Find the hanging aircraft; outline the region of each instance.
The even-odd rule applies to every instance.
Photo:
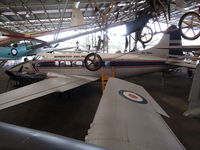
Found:
[[[56,44],[82,36],[100,31],[104,30],[106,28],[99,28],[76,34],[62,38],[48,42],[43,41],[35,38],[34,37],[40,36],[44,34],[46,35],[47,34],[53,33],[56,31],[43,32],[37,33],[33,33],[29,35],[24,34],[9,30],[0,28],[0,32],[1,31],[8,34],[5,35],[11,38],[9,38],[0,40],[0,60],[17,59],[21,58],[23,56],[35,55],[36,54],[39,52],[46,51],[44,52],[52,51],[75,48],[73,47],[61,48],[56,48],[53,46],[51,45]],[[8,44],[18,42],[25,39],[38,42],[41,44],[21,44],[17,45],[15,44],[11,46],[8,46]],[[123,23],[119,23],[111,24],[109,27],[109,28],[125,24],[125,22]],[[69,29],[72,29],[76,27],[73,27]],[[48,47],[46,48],[44,50],[44,47]]]
[[[52,32],[48,31],[50,32],[43,32],[27,33],[22,33],[10,30],[4,28],[0,28],[1,36],[5,38],[1,38],[0,41],[0,46],[4,47],[5,46],[9,46],[11,44],[17,43],[25,39],[30,40],[34,40],[40,42],[45,42],[34,37],[37,37],[43,35],[49,34]]]
[[[21,44],[17,45],[15,44],[11,46],[5,46],[0,47],[0,60],[11,59],[18,59],[22,57],[23,56],[33,55],[38,53],[39,50],[39,52],[43,51],[47,52],[48,51],[53,51],[67,49],[76,48],[74,47],[61,48],[56,48],[53,46],[51,45],[55,44],[69,40],[82,36],[100,31],[104,29],[105,28],[99,28],[92,30],[76,34],[55,40],[48,42],[43,41],[30,37],[28,37],[24,35],[19,35],[16,33],[11,33],[14,35],[6,35],[12,37],[11,39],[16,39],[16,37],[18,41],[23,39],[32,40],[39,42],[41,43],[39,44]],[[109,27],[113,27],[119,25],[121,24],[114,24]],[[9,41],[3,44],[8,44],[8,42],[14,42],[7,40]],[[1,46],[1,42],[3,42],[3,40],[1,41],[0,39],[0,46]],[[44,47],[48,47],[46,48],[44,50]],[[0,31],[2,30],[1,28]]]
[[[9,37],[7,38],[0,39],[0,60],[12,60],[19,59],[24,56],[36,55],[39,52],[49,52],[63,50],[75,48],[77,47],[73,47],[57,48],[49,44],[48,43],[48,42],[34,38],[43,35],[51,34],[55,32],[56,31],[41,32],[26,34],[21,33],[9,30],[2,28],[0,28],[0,31],[3,32],[2,36]],[[43,45],[36,48],[30,48],[30,47],[38,45],[38,44],[35,43],[42,43]],[[19,42],[23,40],[30,41],[32,42],[27,42],[16,44]],[[57,40],[54,40],[54,44],[58,44]]]
[[[88,134],[85,138],[85,142],[42,131],[35,130],[0,122],[0,149],[7,149],[12,150],[16,149],[27,150],[56,150],[54,149],[63,150],[134,150],[139,150],[143,149],[148,150],[185,150],[184,146],[180,142],[172,131],[160,115],[167,117],[169,117],[167,114],[145,90],[144,87],[115,78],[110,78],[107,84],[99,104],[97,111],[88,131]],[[76,81],[71,84],[78,84]]]
[[[45,52],[49,52],[60,51],[65,50],[72,49],[76,48],[76,46],[72,47],[66,47],[62,48],[50,47],[52,46],[40,48],[33,50],[29,49],[28,51],[28,47],[32,46],[34,44],[28,43],[21,43],[19,44],[14,44],[11,46],[0,47],[0,60],[14,60],[19,59],[25,56],[32,56],[38,54],[36,53]]]
[[[32,34],[27,35],[22,33],[17,32],[2,28],[0,28],[0,30],[2,33],[1,35],[6,37],[8,38],[4,38],[0,39],[0,60],[5,60],[18,59],[24,56],[32,55],[36,53],[36,52],[29,50],[27,50],[27,47],[31,46],[31,43],[24,43],[16,44],[19,42],[23,40],[27,40],[42,43],[46,42],[35,38],[33,37],[36,37],[40,35],[39,33],[37,34],[32,35]]]
[[[58,31],[52,30],[54,31],[35,32],[26,33],[22,33],[11,30],[6,29],[4,28],[0,28],[1,36],[4,36],[5,38],[0,39],[0,46],[7,46],[14,43],[17,43],[25,39],[34,40],[41,42],[45,42],[43,41],[42,41],[36,38],[37,37],[46,35],[53,34]],[[63,32],[64,31],[68,29],[61,29],[63,30],[59,30]],[[67,30],[72,29],[74,28],[70,28]]]
[[[134,76],[135,75],[164,70],[172,67],[183,66],[194,68],[196,67],[196,64],[192,63],[193,64],[187,63],[182,59],[171,57],[171,55],[181,56],[184,53],[180,50],[181,44],[180,32],[177,30],[173,32],[169,32],[169,30],[167,30],[160,42],[154,47],[150,49],[143,51],[134,52],[125,54],[124,53],[108,54],[103,53],[99,54],[76,53],[56,54],[48,54],[40,55],[47,58],[31,61],[25,62],[17,65],[7,70],[6,73],[11,77],[9,78],[16,80],[19,84],[24,83],[23,82],[31,84],[17,89],[1,94],[0,95],[0,110],[29,100],[49,94],[55,92],[63,92],[73,88],[78,87],[84,84],[97,80],[102,77],[102,72],[107,75],[111,75],[114,71],[115,76],[120,77]],[[31,83],[35,81],[40,81],[33,84],[29,83]],[[178,50],[174,49],[176,45],[178,48]],[[23,90],[23,93],[19,92]]]

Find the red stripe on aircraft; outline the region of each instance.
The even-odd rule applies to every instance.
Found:
[[[112,67],[101,67],[105,69],[116,68],[138,68],[153,67],[160,67],[165,65],[151,65],[153,66],[147,65],[149,66],[126,66]],[[87,69],[84,67],[35,67],[38,69]]]
[[[129,59],[112,59],[106,60],[108,59],[102,59],[105,61],[115,61],[113,62],[117,61],[121,62],[122,61],[138,61],[136,62],[141,61],[150,62],[154,61],[152,62],[158,62],[156,61],[160,62],[158,61],[162,62],[166,62],[162,60],[143,60]],[[30,63],[44,62],[49,61],[53,62],[51,61],[83,61],[83,59],[69,60],[49,60],[45,59],[45,60],[34,61]]]

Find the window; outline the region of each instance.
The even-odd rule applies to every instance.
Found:
[[[81,61],[72,61],[72,67],[82,67],[83,66],[83,62]]]
[[[105,61],[103,66],[108,67],[110,67],[111,66],[110,61]]]
[[[60,61],[60,67],[65,67],[65,61]]]
[[[34,65],[37,67],[59,67],[59,61],[47,61],[43,62],[39,62]]]
[[[69,61],[65,61],[66,68],[67,67],[71,67],[71,62]]]
[[[71,62],[69,61],[60,61],[60,67],[71,67]]]

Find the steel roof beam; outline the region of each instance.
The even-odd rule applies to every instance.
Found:
[[[10,8],[10,6],[9,6],[3,2],[1,0],[0,4],[7,8],[7,10],[11,11],[13,13],[19,18],[21,19],[19,20],[23,20],[22,16],[19,16],[21,15],[17,13],[17,12]],[[7,18],[9,22],[10,21],[11,21],[9,18],[2,14],[4,18]],[[17,24],[21,26],[21,24],[15,23],[16,24]],[[30,29],[28,27],[25,28]]]
[[[32,10],[27,6],[26,6],[22,0],[20,0],[21,3],[24,9],[30,13],[30,15],[31,15],[41,23],[41,26],[48,30],[50,30],[44,25],[43,24],[37,16],[38,15],[33,14]],[[25,17],[26,21],[27,20],[32,24],[30,20]],[[38,29],[42,31],[41,28],[36,27],[38,28]],[[27,13],[27,12],[26,11],[26,13]]]
[[[52,25],[52,27],[56,30],[55,26],[54,25],[49,16],[49,14],[48,14],[44,4],[42,1],[43,0],[39,0],[41,4],[42,8],[44,11],[47,18]]]

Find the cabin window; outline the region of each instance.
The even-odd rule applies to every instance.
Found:
[[[71,62],[69,61],[65,61],[66,68],[67,67],[71,67]]]
[[[81,61],[72,61],[72,67],[82,67],[83,66],[83,62]]]
[[[37,67],[59,67],[59,61],[46,61],[42,62],[39,62],[34,65]]]
[[[60,61],[60,67],[65,67],[65,61]]]
[[[59,61],[55,61],[55,67],[59,67]]]
[[[110,61],[105,61],[103,66],[108,67],[112,66],[110,65]]]
[[[69,61],[60,61],[60,67],[71,67],[71,62]]]

